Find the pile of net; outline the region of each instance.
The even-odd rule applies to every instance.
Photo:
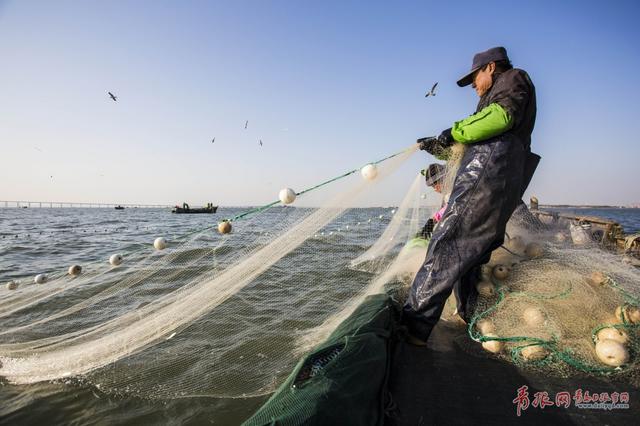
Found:
[[[0,294],[0,379],[20,385],[48,380],[91,384],[106,392],[152,398],[172,398],[206,396],[230,398],[270,394],[283,382],[299,358],[321,342],[371,294],[386,293],[405,294],[426,254],[428,241],[417,237],[426,221],[442,206],[443,196],[426,187],[423,176],[414,173],[411,182],[400,182],[393,176],[417,150],[415,146],[363,168],[352,171],[298,193],[294,204],[273,203],[228,217],[232,232],[220,234],[217,222],[154,249],[153,244],[132,248],[113,247],[114,253],[122,253],[121,261],[84,264],[79,272],[59,264],[35,281],[26,275],[19,286]],[[551,237],[557,231],[524,229],[516,239],[516,231],[509,230],[511,238],[485,268],[477,311],[468,327],[471,338],[490,346],[508,361],[569,373],[577,369],[595,374],[635,374],[638,369],[638,270],[596,247],[574,247],[568,242],[559,243]],[[624,340],[625,361],[614,367],[595,355],[598,341]],[[453,183],[457,158],[454,154],[448,165],[444,197]],[[379,207],[380,193],[399,194],[393,207]],[[505,276],[496,277],[497,264],[510,268]],[[537,356],[523,357],[526,352],[536,352]],[[290,203],[292,191],[284,192]]]

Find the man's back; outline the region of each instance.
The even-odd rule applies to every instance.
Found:
[[[507,111],[513,121],[513,125],[508,132],[516,136],[529,148],[531,141],[531,134],[535,125],[536,113],[536,99],[535,88],[529,76],[524,70],[514,68],[505,71],[495,76],[494,83],[489,91],[481,97],[476,110],[478,112],[492,103],[497,103]]]

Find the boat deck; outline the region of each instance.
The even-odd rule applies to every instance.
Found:
[[[611,382],[604,378],[596,378],[584,375],[567,378],[544,376],[532,371],[523,371],[514,365],[492,357],[468,337],[464,327],[441,322],[434,330],[427,347],[417,347],[401,342],[396,345],[392,363],[389,386],[393,409],[388,412],[387,425],[499,425],[522,424],[637,425],[640,417],[640,388],[629,383]],[[629,408],[612,410],[577,408],[572,399],[570,408],[548,406],[543,409],[532,405],[535,392],[548,392],[551,401],[555,401],[556,392],[568,391],[573,396],[577,388],[592,393],[629,392]],[[530,406],[518,418],[514,401],[518,391],[523,385],[528,386]]]

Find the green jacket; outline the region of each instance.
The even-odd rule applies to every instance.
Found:
[[[452,137],[458,142],[466,144],[483,141],[507,132],[511,132],[528,146],[535,121],[536,113],[536,103],[535,88],[526,72],[519,69],[511,69],[502,73],[495,75],[493,84],[489,91],[480,99],[476,113],[462,120],[455,122],[452,127]]]

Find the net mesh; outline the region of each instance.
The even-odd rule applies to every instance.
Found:
[[[390,177],[417,149],[413,147],[378,164],[378,176],[370,182],[351,172],[309,190],[299,199],[317,207],[293,207],[274,204],[235,216],[232,233],[220,236],[213,225],[177,239],[165,250],[155,251],[143,244],[123,251],[124,263],[116,267],[105,267],[102,263],[84,265],[82,274],[75,278],[63,273],[52,273],[44,285],[24,285],[0,295],[0,377],[19,385],[51,380],[90,383],[104,391],[150,398],[173,398],[203,396],[233,398],[270,394],[284,380],[300,356],[321,342],[370,294],[392,291],[404,295],[426,254],[426,243],[416,243],[414,236],[442,204],[442,195],[426,189],[422,176],[416,176],[403,196],[398,197],[398,208],[354,208],[358,205],[371,205]],[[634,308],[638,303],[639,272],[614,255],[590,246],[578,246],[554,240],[555,231],[526,226],[526,220],[513,220],[508,229],[511,240],[495,253],[483,273],[490,290],[487,296],[482,295],[468,331],[472,339],[482,342],[502,342],[501,357],[525,366],[569,374],[577,369],[595,374],[624,374],[637,378],[638,332]],[[606,324],[625,333],[629,360],[616,370],[596,357],[593,341]],[[464,152],[460,150],[451,154],[444,186],[445,199],[453,184],[457,164]],[[533,362],[524,362],[522,354],[531,345],[542,346],[549,355]],[[512,268],[505,279],[497,279],[490,268],[500,264]],[[529,257],[531,242],[537,242],[540,253]],[[591,273],[603,272],[602,283],[594,284]],[[449,303],[443,318],[452,318],[454,303]],[[479,325],[490,323],[490,332],[481,332]],[[617,306],[622,313],[615,317]]]

